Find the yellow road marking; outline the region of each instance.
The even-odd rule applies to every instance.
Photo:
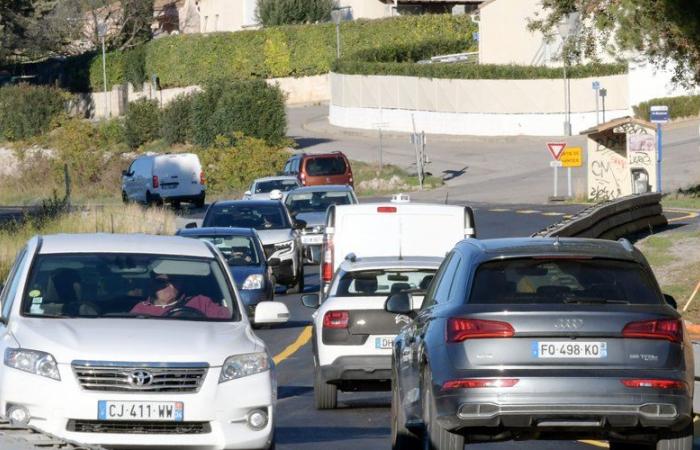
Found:
[[[587,440],[581,440],[577,442],[601,448],[609,448],[609,444],[603,441]]]
[[[489,209],[489,212],[507,212],[511,210],[507,208],[492,208],[494,209]]]
[[[552,212],[546,212],[541,214],[544,216],[564,216],[565,214],[566,213]]]
[[[530,214],[541,213],[541,211],[537,210],[519,210],[515,212],[521,214]]]
[[[693,212],[689,212],[686,216],[670,219],[668,221],[669,223],[681,221],[691,219],[697,218],[700,214]],[[679,211],[667,210],[670,212],[687,212],[685,211]]]
[[[281,352],[277,355],[273,357],[274,363],[278,364],[292,355],[307,343],[308,343],[311,338],[312,334],[312,327],[307,325],[302,331],[295,341]]]
[[[566,214],[562,217],[565,219],[569,219],[573,218],[573,215],[569,214]]]

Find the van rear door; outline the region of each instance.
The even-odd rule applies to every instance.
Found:
[[[169,154],[165,155],[159,155],[155,160],[154,175],[158,176],[162,197],[168,197],[195,196],[201,194],[202,188],[200,181],[201,165],[197,156],[193,154]]]

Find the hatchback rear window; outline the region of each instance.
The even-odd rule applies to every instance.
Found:
[[[345,297],[346,296],[377,296],[384,297],[407,290],[425,290],[435,274],[435,270],[431,269],[380,269],[376,270],[368,270],[348,272],[342,274],[332,295]]]
[[[306,161],[306,171],[309,176],[323,176],[342,175],[346,173],[347,165],[342,157],[324,157],[320,158],[311,158]]]
[[[612,303],[635,304],[656,304],[663,303],[660,293],[650,274],[639,264],[626,261],[599,259],[537,259],[529,258],[492,261],[484,263],[477,269],[469,298],[469,303],[477,304],[562,303]]]

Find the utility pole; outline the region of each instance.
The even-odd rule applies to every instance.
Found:
[[[111,115],[111,100],[110,96],[107,91],[106,61],[105,39],[106,31],[106,24],[103,23],[98,25],[97,29],[99,37],[101,41],[102,53],[103,84],[105,97],[105,118],[109,118]]]

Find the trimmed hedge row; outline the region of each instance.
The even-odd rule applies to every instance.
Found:
[[[274,27],[230,33],[188,34],[168,37],[152,41],[145,45],[145,75],[157,74],[162,88],[204,84],[213,79],[243,79],[317,75],[329,72],[336,55],[335,28],[333,24],[310,24]],[[342,23],[341,28],[341,51],[345,56],[371,50],[381,52],[384,47],[411,47],[427,42],[452,43],[451,51],[467,51],[475,46],[470,38],[477,27],[468,16],[434,15],[396,17],[379,20],[361,20]],[[108,85],[118,84],[127,81],[125,55],[121,52],[109,52],[107,56]],[[102,91],[102,55],[96,55],[89,63],[90,90]],[[443,49],[435,49],[438,54]]]
[[[665,105],[669,107],[669,112],[671,119],[700,116],[700,95],[693,96],[684,96],[652,99],[633,107],[635,117],[645,120],[649,120],[650,116],[650,110],[651,106]]]
[[[552,68],[537,66],[500,65],[460,64],[419,64],[412,62],[378,62],[349,59],[341,59],[334,64],[333,72],[352,75],[384,75],[415,76],[427,78],[462,79],[557,79],[563,76],[561,68]],[[567,72],[568,78],[582,78],[622,74],[627,72],[627,64],[588,64],[590,65],[572,66]]]

